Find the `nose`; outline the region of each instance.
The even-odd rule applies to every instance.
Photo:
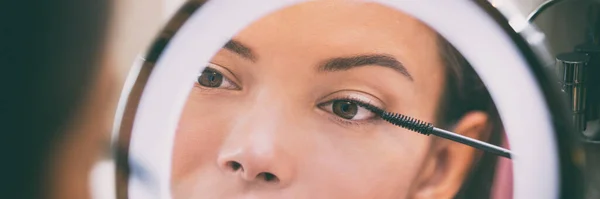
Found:
[[[280,167],[281,163],[272,155],[268,154],[263,154],[248,152],[248,150],[240,150],[236,153],[224,154],[220,156],[218,161],[222,171],[242,180],[250,183],[267,184],[275,186],[282,186],[288,184],[290,180],[290,173],[287,169]]]
[[[278,114],[279,110],[268,110],[268,108],[257,108],[246,113],[239,113],[244,118],[237,118],[235,123],[229,135],[218,154],[217,163],[223,172],[230,176],[240,179],[248,183],[257,183],[272,187],[283,187],[289,184],[293,179],[295,168],[288,149],[286,149],[285,139],[285,134],[290,132],[282,132],[287,128],[283,118]]]

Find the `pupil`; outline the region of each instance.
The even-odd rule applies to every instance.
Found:
[[[358,106],[355,103],[347,101],[337,100],[339,101],[334,101],[332,106],[333,113],[343,118],[347,119],[351,119],[355,116],[356,116],[358,110]]]
[[[348,112],[349,108],[350,105],[346,103],[347,104],[342,105],[342,111],[344,112]]]

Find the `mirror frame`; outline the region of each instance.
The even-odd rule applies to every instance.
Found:
[[[502,119],[509,132],[530,132],[526,134],[507,133],[508,139],[515,154],[513,160],[514,172],[513,181],[514,198],[580,198],[582,191],[581,177],[582,151],[574,138],[567,115],[565,103],[552,79],[543,67],[547,57],[540,41],[530,38],[539,35],[530,24],[514,23],[519,17],[503,15],[509,8],[498,5],[494,6],[485,1],[471,1],[447,3],[426,1],[396,1],[374,0],[407,13],[421,20],[445,37],[470,61],[481,78],[488,87],[494,101],[508,100],[510,103],[497,104]],[[113,136],[113,145],[117,166],[116,182],[117,198],[129,198],[131,189],[135,189],[133,195],[145,198],[170,198],[168,180],[170,173],[170,162],[150,160],[159,157],[166,158],[170,157],[172,143],[168,143],[163,149],[152,142],[133,142],[134,132],[158,132],[174,127],[173,123],[177,121],[187,95],[192,86],[181,88],[179,92],[157,103],[170,103],[170,106],[149,108],[149,97],[153,90],[164,89],[166,72],[162,66],[177,63],[173,58],[169,58],[175,51],[169,45],[188,45],[183,40],[185,32],[195,27],[218,27],[224,29],[201,35],[207,37],[211,34],[226,32],[220,35],[213,35],[209,46],[217,48],[203,52],[210,56],[200,56],[199,61],[208,59],[234,34],[239,30],[261,16],[282,7],[301,2],[301,0],[263,0],[266,4],[254,4],[243,0],[201,1],[186,2],[175,14],[160,33],[144,56],[139,58],[132,68],[122,92],[114,123]],[[489,63],[491,60],[481,60],[478,50],[469,49],[465,39],[458,38],[458,32],[465,29],[451,27],[456,23],[442,24],[440,18],[432,13],[441,14],[437,6],[454,12],[469,13],[479,16],[483,19],[470,18],[469,22],[483,27],[471,26],[471,30],[485,27],[492,28],[496,34],[494,39],[510,41],[502,46],[493,46],[494,51],[503,48],[512,50],[519,55],[499,56],[496,61],[505,61],[507,57],[523,67],[520,73],[508,74],[500,72],[495,74],[511,78],[518,77],[527,79],[525,84],[516,85],[509,82],[504,83],[490,82],[489,67],[485,69],[479,63]],[[230,28],[220,23],[216,25],[207,23],[208,18],[218,10],[223,11],[239,12],[238,21],[231,21]],[[508,86],[516,90],[525,88],[530,91],[525,99],[511,99],[517,96],[502,97],[495,89],[504,89],[497,86]],[[507,117],[507,109],[501,107],[524,106],[525,103],[529,109],[520,109],[540,113],[535,116],[522,118]],[[140,123],[149,124],[148,121],[165,122],[165,128],[149,129]],[[194,78],[183,70],[178,71],[182,78],[191,80]],[[254,12],[244,17],[243,13],[250,13],[238,8],[255,8]],[[168,136],[157,140],[169,142],[173,139]],[[166,110],[171,117],[163,114]],[[145,186],[154,188],[138,189]],[[472,35],[485,33],[467,33]],[[428,6],[429,11],[423,11]],[[162,111],[152,110],[162,108]],[[158,120],[161,116],[164,121]]]

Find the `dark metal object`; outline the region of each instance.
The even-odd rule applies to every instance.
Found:
[[[573,122],[577,132],[583,132],[586,128],[586,87],[587,65],[590,59],[589,56],[583,53],[572,52],[568,53],[559,54],[556,58],[557,73],[559,78],[559,82],[561,86],[561,90],[566,94],[569,102],[572,113]]]
[[[587,78],[585,83],[586,91],[586,121],[592,121],[600,119],[600,78],[596,74],[600,74],[600,47],[595,44],[591,43],[585,43],[576,46],[575,49],[576,52],[584,53],[590,57],[589,61],[587,65]],[[600,131],[592,128],[592,129],[582,132],[587,140],[600,140]]]
[[[587,84],[587,103],[586,116],[588,120],[592,120],[599,119],[598,114],[599,110],[598,104],[592,103],[598,101],[598,93],[600,82],[600,78],[590,75],[588,75],[586,80]],[[578,52],[583,53],[589,56],[589,61],[587,65],[587,74],[598,74],[598,71],[600,63],[600,47],[592,43],[586,43],[575,46],[575,51]]]

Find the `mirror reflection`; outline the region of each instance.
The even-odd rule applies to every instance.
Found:
[[[502,145],[503,127],[493,103],[485,87],[468,63],[443,37],[417,19],[395,10],[375,3],[352,1],[311,1],[277,11],[251,24],[231,39],[212,59],[205,69],[199,72],[184,109],[176,132],[172,163],[171,191],[174,198],[238,198],[242,197],[275,198],[448,198],[456,197],[490,198],[498,188],[506,194],[508,185],[504,187],[493,178],[499,173],[499,162],[507,160],[455,142],[434,136],[427,136],[390,124],[361,104],[413,117],[465,136],[497,145]]]

